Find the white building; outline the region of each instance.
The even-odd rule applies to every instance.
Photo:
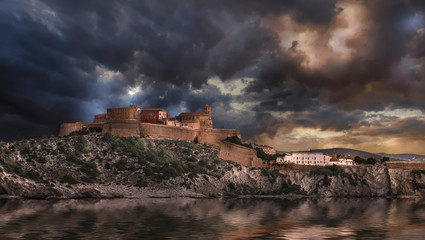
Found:
[[[301,152],[287,153],[283,158],[279,157],[276,160],[277,163],[292,163],[302,165],[316,165],[320,166],[333,165],[355,165],[349,154],[346,159],[342,154],[337,159],[335,150],[332,157],[328,155],[321,152]]]
[[[342,155],[341,154],[338,158],[338,164],[335,165],[354,165],[354,162],[351,157],[350,154],[346,157],[345,157]]]
[[[288,153],[282,158],[277,158],[276,162],[279,163],[292,163],[302,165],[317,165],[322,166],[329,165],[328,162],[330,161],[331,157],[320,152],[295,152],[293,153]]]

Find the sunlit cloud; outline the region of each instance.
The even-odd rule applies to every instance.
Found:
[[[336,6],[340,11],[333,20],[332,24],[326,27],[298,23],[288,14],[282,15],[276,19],[265,21],[265,25],[270,28],[278,34],[282,51],[286,51],[292,49],[304,54],[305,58],[303,62],[303,66],[309,69],[316,69],[332,63],[340,63],[340,61],[346,61],[350,59],[357,53],[357,48],[367,43],[367,38],[363,35],[368,29],[368,12],[367,8],[362,1],[339,1]]]

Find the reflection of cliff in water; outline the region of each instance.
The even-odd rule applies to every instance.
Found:
[[[263,238],[298,238],[312,236],[319,238],[332,238],[395,237],[413,233],[417,236],[425,236],[425,201],[418,199],[376,199],[363,198],[359,199],[306,199],[292,200],[270,199],[236,199],[228,200],[206,199],[147,199],[137,200],[125,199],[89,201],[80,200],[52,201],[23,200],[15,199],[0,201],[0,238],[83,238],[100,238],[105,239],[132,238],[156,239],[161,238],[184,239],[215,239],[219,238],[234,239],[250,237]]]

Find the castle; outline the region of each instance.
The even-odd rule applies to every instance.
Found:
[[[173,118],[172,119],[167,111],[159,108],[141,109],[134,105],[128,107],[116,108],[108,108],[106,113],[95,115],[92,123],[84,124],[81,122],[61,124],[59,133],[59,137],[68,135],[74,131],[78,131],[84,128],[98,128],[102,129],[102,134],[109,132],[117,136],[129,137],[130,136],[144,136],[161,137],[176,138],[182,140],[192,140],[196,138],[201,142],[210,140],[211,135],[218,135],[224,139],[229,136],[236,136],[240,137],[240,133],[236,130],[230,129],[213,129],[213,124],[211,116],[211,107],[207,104],[203,107],[202,112],[184,112]]]
[[[214,129],[211,114],[211,108],[208,104],[203,107],[202,112],[184,112],[173,118],[170,117],[168,112],[160,108],[140,109],[135,104],[128,107],[118,108],[108,108],[106,113],[95,115],[92,123],[85,124],[81,122],[71,123],[64,123],[60,125],[59,137],[66,136],[73,132],[85,129],[94,129],[101,130],[102,134],[109,133],[118,136],[126,137],[135,136],[146,136],[156,138],[166,138],[170,139],[192,141],[196,140],[203,143],[215,146],[219,148],[219,157],[225,160],[231,160],[246,166],[258,166],[262,164],[260,159],[257,158],[255,150],[236,145],[225,141],[225,138],[235,136],[241,138],[239,131],[234,129]]]
[[[179,140],[193,141],[195,140],[201,143],[212,145],[219,148],[219,152],[218,157],[235,162],[244,166],[253,167],[268,167],[268,163],[257,157],[257,152],[253,149],[226,141],[226,138],[236,136],[241,139],[239,130],[232,129],[214,129],[213,126],[211,107],[207,104],[203,107],[201,112],[184,112],[175,117],[171,118],[169,113],[165,110],[158,108],[139,109],[135,104],[128,107],[118,108],[108,108],[106,113],[95,115],[92,123],[85,124],[81,122],[71,123],[64,123],[60,125],[59,137],[67,136],[73,132],[85,129],[89,130],[92,129],[101,130],[102,134],[109,133],[118,136],[126,137],[135,136],[146,136],[156,138],[165,138]],[[349,157],[341,156],[337,158],[335,152],[333,157],[319,153],[312,153],[301,152],[297,153],[286,154],[284,158],[277,158],[276,163],[294,163],[298,165],[317,165],[321,166],[334,164],[339,165],[353,165],[353,160]],[[276,154],[275,150],[268,146],[260,146],[266,154]]]

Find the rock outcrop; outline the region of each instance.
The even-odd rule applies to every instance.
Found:
[[[383,165],[368,165],[344,167],[330,166],[313,170],[309,172],[293,171],[281,173],[275,170],[244,167],[218,158],[218,149],[193,142],[161,139],[121,138],[107,135],[103,137],[99,136],[86,136],[33,140],[10,143],[0,143],[0,195],[39,199],[52,198],[123,198],[158,197],[217,197],[251,195],[307,196],[334,197],[358,197],[413,196],[425,196],[425,171],[389,168]]]

